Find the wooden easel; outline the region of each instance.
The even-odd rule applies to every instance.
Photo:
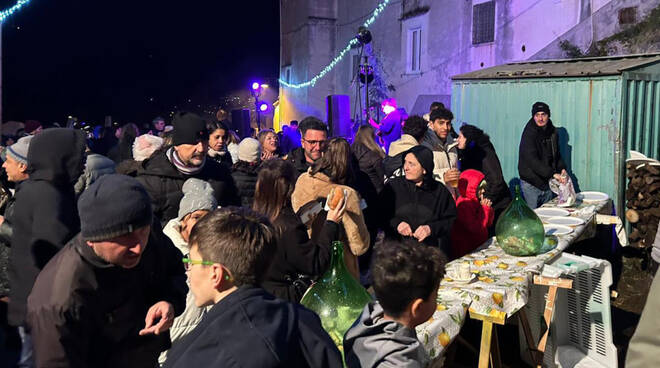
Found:
[[[534,277],[534,284],[547,286],[549,287],[543,316],[546,324],[546,329],[543,333],[538,344],[534,343],[524,307],[519,312],[519,317],[524,332],[532,363],[537,365],[537,368],[541,368],[549,331],[555,305],[555,301],[558,288],[572,289],[572,280],[557,278],[552,278],[536,275]],[[536,344],[536,350],[534,347]]]
[[[480,320],[483,322],[481,340],[478,368],[489,368],[489,362],[491,367],[498,368],[502,366],[496,330],[492,324],[504,325],[506,320],[506,313],[500,311],[496,311],[495,315],[485,315],[478,313],[471,309],[469,310],[470,318]]]

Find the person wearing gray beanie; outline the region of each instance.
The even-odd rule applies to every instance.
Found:
[[[241,207],[251,208],[255,192],[256,183],[259,170],[261,166],[261,145],[257,139],[247,137],[242,140],[238,147],[238,156],[239,160],[232,167],[232,176],[236,184],[241,201]]]
[[[170,345],[168,329],[172,326],[175,317],[184,311],[187,291],[185,270],[181,262],[182,255],[162,233],[158,222],[153,218],[150,200],[144,188],[134,179],[124,175],[110,174],[101,177],[83,192],[78,202],[82,230],[47,263],[37,278],[27,301],[27,323],[31,329],[37,366],[132,367],[155,367],[159,353]]]
[[[26,136],[21,138],[14,144],[6,148],[6,159],[2,166],[6,171],[9,181],[17,182],[25,180],[29,177],[27,170],[28,163],[27,156],[30,142],[33,136]]]
[[[182,190],[184,195],[180,203],[178,217],[169,221],[163,229],[163,233],[170,238],[173,243],[182,254],[187,254],[190,247],[188,243],[191,230],[196,223],[203,217],[217,208],[217,202],[214,196],[213,189],[210,184],[202,180],[194,178],[189,178],[184,184]],[[175,319],[170,331],[170,339],[174,347],[180,339],[187,335],[196,327],[207,312],[208,308],[195,306],[193,294],[189,291],[186,301],[186,306],[184,311],[180,316]],[[159,358],[159,363],[163,364],[167,357],[167,352],[162,352]]]

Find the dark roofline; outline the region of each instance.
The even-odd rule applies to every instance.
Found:
[[[508,63],[466,73],[455,75],[450,78],[453,80],[499,79],[555,78],[568,77],[602,76],[617,75],[621,75],[624,71],[660,62],[660,52],[655,53],[624,55],[568,59],[540,60],[533,60]],[[636,58],[639,62],[619,69],[615,69],[607,71],[595,70],[580,70],[579,72],[549,73],[540,66],[544,65],[567,64],[591,62],[624,60],[629,58],[632,63]],[[521,68],[521,66],[529,66],[526,68]]]

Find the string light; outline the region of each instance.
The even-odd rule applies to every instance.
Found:
[[[16,4],[11,7],[0,12],[0,22],[2,22],[6,19],[25,5],[29,3],[31,1],[29,0],[18,0]]]
[[[295,84],[287,82],[280,78],[279,83],[285,87],[297,89],[304,88],[311,86],[314,86],[317,81],[322,78],[334,68],[344,57],[348,53],[352,47],[358,43],[357,38],[352,38],[348,43],[348,45],[343,49],[340,52],[326,67],[321,70],[321,72],[306,82]],[[364,26],[368,28],[376,19],[388,4],[391,0],[383,0],[375,9],[371,17],[365,21]]]

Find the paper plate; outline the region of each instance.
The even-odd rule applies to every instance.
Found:
[[[555,217],[569,216],[570,213],[566,210],[560,208],[546,207],[542,207],[534,210],[534,211],[541,220],[545,222],[549,219]]]
[[[558,225],[570,226],[572,227],[582,225],[586,222],[580,218],[576,217],[571,217],[565,216],[567,217],[553,217],[546,220],[547,224]]]
[[[559,236],[563,235],[567,235],[573,232],[573,228],[566,226],[562,225],[546,224],[548,225],[544,225],[544,228],[546,236],[551,235]]]
[[[609,199],[609,197],[606,193],[591,191],[587,191],[585,192],[581,192],[577,194],[577,198],[582,200],[582,201],[587,203],[590,202],[597,202],[604,201]]]

